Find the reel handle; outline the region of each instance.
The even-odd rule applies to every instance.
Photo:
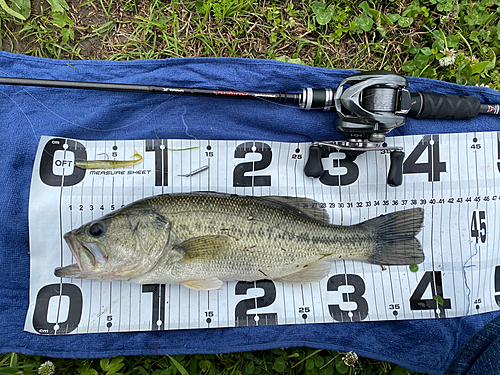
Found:
[[[304,167],[304,172],[307,177],[318,178],[322,176],[324,172],[324,170],[321,159],[322,157],[322,146],[313,144],[309,148],[309,153],[307,161]],[[390,153],[390,166],[387,178],[388,185],[395,187],[400,186],[403,181],[403,163],[405,152],[397,150]]]
[[[304,168],[304,172],[307,177],[317,178],[321,177],[324,172],[323,166],[321,160],[322,151],[321,150],[321,146],[317,145],[311,145],[309,148],[309,154],[308,159]]]
[[[405,153],[402,151],[394,151],[390,153],[390,166],[387,179],[387,184],[392,187],[396,187],[401,185],[403,181],[403,164]]]

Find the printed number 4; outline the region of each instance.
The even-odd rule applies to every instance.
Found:
[[[428,181],[440,181],[440,172],[446,172],[446,162],[440,162],[439,143],[439,135],[425,135],[410,154],[403,164],[403,174],[409,174],[428,173]],[[427,162],[423,162],[417,163],[418,158],[419,159],[427,148]]]

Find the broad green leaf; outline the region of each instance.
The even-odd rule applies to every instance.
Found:
[[[173,365],[174,365],[181,374],[182,375],[189,375],[189,374],[185,368],[176,360],[171,356],[168,356]]]
[[[457,36],[453,35],[449,35],[446,39],[446,43],[448,47],[448,48],[452,48],[457,46],[459,44],[459,40]]]
[[[107,371],[109,366],[109,358],[104,358],[100,360],[100,367],[103,369],[101,370]]]
[[[415,64],[413,60],[412,60],[405,62],[402,66],[402,70],[408,73],[410,73],[414,72],[415,68]]]
[[[432,55],[432,51],[429,47],[425,47],[421,49],[421,53],[422,53],[427,56],[428,56]]]
[[[432,46],[432,48],[436,48],[439,50],[443,50],[445,45],[444,41],[445,42],[443,33],[439,30],[434,30],[432,33],[434,37],[434,42]]]
[[[370,9],[369,5],[367,1],[363,1],[359,6],[363,11],[364,12],[368,13]]]
[[[212,364],[211,363],[209,360],[200,360],[199,363],[200,369],[204,372],[208,371],[211,367]]]
[[[50,5],[51,5],[52,11],[55,11],[63,13],[64,11],[69,9],[69,7],[65,0],[47,0]]]
[[[318,355],[314,357],[315,366],[319,368],[323,366],[324,365],[324,361],[323,357],[322,357]]]
[[[421,49],[420,45],[416,45],[412,47],[407,51],[412,54],[417,54]]]
[[[397,22],[401,17],[399,14],[387,14],[386,17],[393,23]]]
[[[417,68],[421,69],[425,68],[429,61],[429,56],[422,54],[424,53],[419,52],[415,57],[414,59],[415,65]]]
[[[389,374],[394,375],[408,375],[410,374],[409,371],[398,365],[392,370],[393,371]]]
[[[473,76],[475,74],[482,73],[489,64],[490,66],[490,61],[484,61],[474,64],[472,67],[472,72]]]
[[[73,26],[72,25],[73,21],[69,19],[68,15],[65,13],[52,12],[53,23],[58,26],[60,27],[64,27],[67,25]]]
[[[22,15],[26,19],[30,17],[31,13],[31,0],[12,0],[12,8],[15,12],[16,11]]]
[[[333,363],[331,363],[325,367],[319,369],[319,375],[333,375],[334,373],[334,367]]]
[[[281,357],[276,358],[273,367],[274,370],[280,373],[284,372],[287,366],[286,367],[286,363],[283,357],[279,356]]]
[[[6,0],[0,0],[0,5],[3,10],[7,13],[13,16],[22,20],[26,20],[26,18],[21,14],[15,11],[8,7],[5,1]]]
[[[329,23],[330,22],[333,15],[334,10],[334,6],[332,5],[326,7],[326,5],[320,2],[314,2],[312,5],[312,9],[315,15],[317,20],[320,25],[325,25]]]
[[[62,29],[61,30],[62,42],[65,43],[66,43],[70,40],[68,39],[74,40],[74,32],[72,29],[64,28]]]
[[[413,18],[409,17],[402,17],[397,21],[398,25],[404,28],[411,26],[414,20]]]
[[[444,303],[444,301],[442,297],[438,295],[434,295],[436,296],[433,296],[433,299],[437,301],[438,305],[442,306]]]
[[[367,32],[370,31],[373,25],[373,19],[367,16],[362,14],[361,17],[354,17],[354,21],[356,24],[358,26],[363,30]]]
[[[346,365],[343,361],[341,357],[342,356],[338,356],[335,361],[335,367],[338,373],[339,372],[341,374],[346,374],[348,371],[349,373],[349,366]]]
[[[255,365],[253,361],[250,361],[246,366],[244,370],[246,374],[248,374],[250,375],[254,373],[255,369]]]
[[[205,14],[205,10],[204,6],[205,2],[202,0],[196,0],[195,3],[196,8],[198,13],[203,14]]]
[[[306,370],[311,370],[315,367],[314,360],[312,358],[308,358],[305,363],[305,366]]]

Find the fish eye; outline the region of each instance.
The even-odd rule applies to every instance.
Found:
[[[91,236],[95,237],[99,237],[105,233],[106,228],[103,222],[95,222],[89,227],[88,231]]]

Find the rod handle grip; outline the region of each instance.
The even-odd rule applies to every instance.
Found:
[[[448,119],[452,120],[471,119],[475,117],[479,114],[481,103],[479,98],[471,96],[465,96],[449,95],[427,92],[411,93],[412,106],[408,115],[413,118],[426,119]]]

